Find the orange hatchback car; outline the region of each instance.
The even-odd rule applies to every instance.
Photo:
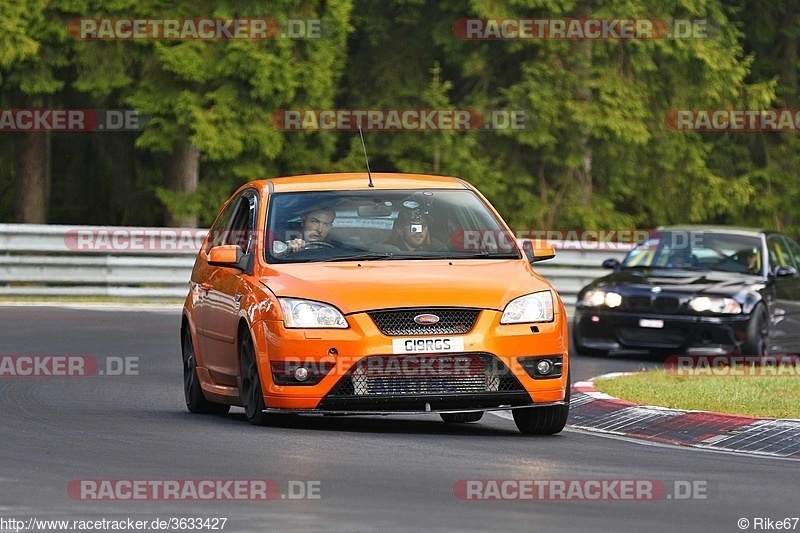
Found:
[[[245,185],[223,206],[195,262],[181,325],[185,399],[190,412],[226,414],[231,405],[243,407],[248,421],[257,424],[283,423],[295,414],[346,414],[439,413],[445,422],[459,423],[479,421],[485,411],[511,409],[518,429],[525,434],[550,434],[562,431],[569,412],[568,324],[563,304],[553,287],[531,267],[534,262],[554,257],[553,247],[545,242],[517,241],[496,211],[476,189],[461,179],[426,175],[357,173],[298,176],[255,181]]]

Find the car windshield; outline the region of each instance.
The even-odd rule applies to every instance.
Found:
[[[507,231],[494,213],[472,190],[428,190],[394,190],[276,193],[271,197],[267,222],[265,257],[269,263],[363,260],[502,258],[521,258],[513,235]]]
[[[675,231],[655,232],[629,252],[622,264],[622,268],[656,268],[713,270],[757,274],[761,272],[762,259],[760,238],[753,236],[710,232],[694,230],[690,231]]]

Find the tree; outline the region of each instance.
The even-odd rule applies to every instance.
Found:
[[[59,101],[56,97],[65,85],[63,72],[69,64],[72,48],[67,32],[67,23],[71,13],[81,12],[83,3],[79,1],[69,2],[62,6],[58,6],[46,0],[0,0],[0,11],[3,15],[3,31],[0,37],[0,79],[3,88],[1,102],[3,108],[42,108],[51,107]],[[50,188],[51,134],[45,131],[25,131],[15,134],[16,170],[16,180],[15,221],[22,223],[47,223]]]
[[[203,203],[199,197],[214,189],[213,185],[197,193],[201,161],[218,164],[217,175],[227,174],[227,182],[235,184],[271,173],[284,145],[283,135],[272,122],[272,113],[283,106],[298,105],[323,106],[332,100],[337,72],[343,63],[351,0],[286,0],[282,2],[264,0],[223,4],[207,1],[167,12],[157,2],[130,4],[139,17],[194,17],[199,12],[218,18],[263,18],[265,14],[274,19],[325,19],[331,32],[325,39],[291,40],[287,39],[239,41],[153,41],[137,44],[141,70],[135,86],[125,101],[153,119],[137,141],[137,147],[170,154],[167,187],[159,192],[171,214],[169,224],[194,225]]]

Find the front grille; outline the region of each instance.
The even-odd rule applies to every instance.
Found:
[[[659,296],[655,297],[649,296],[630,296],[625,299],[627,310],[637,312],[645,312],[676,313],[680,311],[681,306],[681,302],[678,297],[670,296]]]
[[[655,299],[653,306],[655,311],[659,312],[668,313],[673,313],[679,310],[680,306],[680,302],[679,298],[673,297],[663,296]]]
[[[385,311],[374,311],[368,313],[382,333],[388,336],[437,335],[465,334],[472,330],[481,310],[473,309],[451,308],[419,308]],[[434,324],[419,324],[414,321],[415,317],[425,314],[436,315],[440,320]]]
[[[488,354],[457,354],[459,355],[401,356],[372,356],[361,360],[353,366],[328,395],[334,397],[396,396],[411,395],[453,394],[524,391],[520,383],[500,360]]]
[[[627,306],[629,310],[634,311],[649,311],[651,304],[651,296],[632,296],[627,298]]]

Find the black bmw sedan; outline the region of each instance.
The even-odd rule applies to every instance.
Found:
[[[734,354],[745,355],[800,354],[800,246],[782,233],[765,230],[703,226],[674,226],[659,228],[631,250],[622,262],[610,258],[602,264],[614,272],[596,280],[581,290],[578,296],[573,327],[573,342],[578,353],[589,355],[606,355],[611,352],[640,351],[668,354],[713,355]]]

